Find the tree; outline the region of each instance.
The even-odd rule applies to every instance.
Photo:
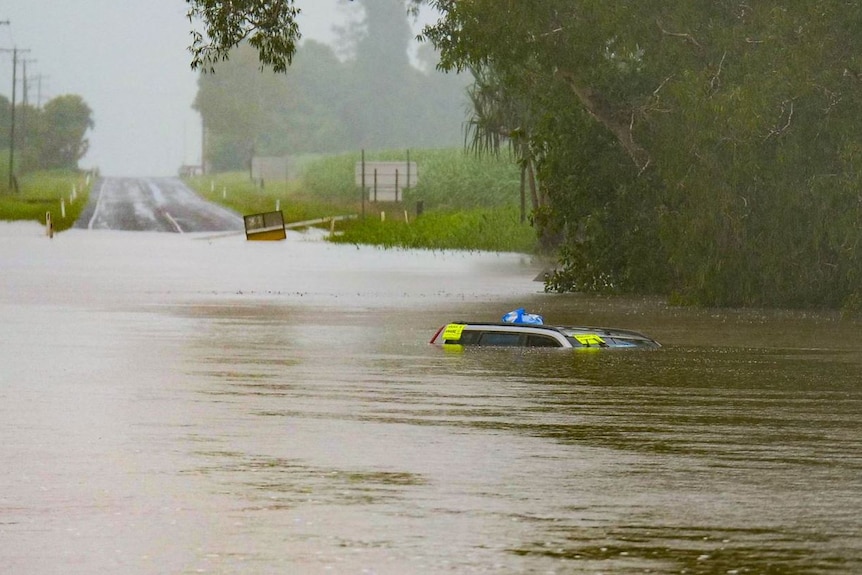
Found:
[[[359,0],[364,15],[350,36],[355,44],[349,70],[351,86],[343,116],[353,132],[353,140],[359,148],[380,148],[399,144],[409,145],[410,133],[413,127],[408,119],[411,105],[412,79],[419,73],[411,65],[407,54],[411,32],[403,0]]]
[[[535,219],[546,207],[548,197],[537,188],[535,171],[538,151],[533,147],[536,116],[530,104],[532,99],[529,95],[519,94],[504,88],[504,84],[490,65],[473,71],[474,82],[467,92],[470,100],[471,112],[466,124],[465,140],[469,149],[478,154],[490,153],[498,156],[503,146],[508,143],[510,149],[519,165],[521,173],[521,188],[522,222],[525,218],[526,200],[526,188],[529,187],[534,219],[539,229],[543,226]]]
[[[246,169],[253,155],[277,155],[339,151],[350,142],[345,124],[338,119],[341,106],[339,95],[346,92],[344,66],[329,47],[309,40],[303,44],[291,68],[281,74],[259,70],[260,63],[256,51],[244,43],[234,51],[232,60],[216,64],[216,74],[201,74],[198,81],[199,88],[194,105],[203,118],[207,136],[207,157],[214,170]]]
[[[539,193],[548,196],[548,208],[539,213],[542,229],[554,232],[560,240],[562,269],[549,288],[656,290],[671,292],[680,301],[727,305],[862,305],[862,210],[857,190],[862,184],[862,33],[862,4],[840,0],[789,3],[776,0],[748,3],[725,0],[675,0],[662,3],[553,0],[427,0],[443,17],[422,34],[441,52],[440,67],[446,70],[491,70],[497,82],[495,104],[526,102],[530,111],[529,156],[535,160]],[[219,5],[233,19],[206,12],[217,46],[225,46],[251,29],[265,32],[276,18],[255,22],[253,7],[264,9],[268,2],[188,0],[193,5]],[[292,43],[260,43],[261,61],[285,67],[292,53]],[[508,126],[509,134],[520,138],[528,133]],[[491,109],[477,109],[475,119]],[[293,14],[275,11],[289,21]],[[414,9],[422,0],[409,0]]]
[[[65,95],[54,98],[47,103],[33,121],[39,123],[32,146],[37,150],[37,166],[42,169],[77,169],[79,160],[87,153],[89,143],[85,136],[88,129],[94,128],[91,109],[79,95]]]
[[[298,48],[291,66],[283,73],[262,70],[258,52],[246,42],[235,49],[230,60],[214,65],[215,74],[201,73],[195,107],[201,114],[206,127],[208,161],[215,170],[247,168],[251,154],[274,155],[329,152],[338,153],[346,150],[449,146],[458,145],[466,80],[455,75],[444,75],[431,66],[425,71],[412,66],[408,56],[410,29],[406,4],[401,0],[362,0],[362,17],[345,34],[349,57],[341,62],[329,46],[308,40]]]
[[[580,288],[592,286],[675,292],[680,300],[723,305],[836,305],[858,296],[862,269],[860,209],[852,207],[862,168],[859,137],[862,100],[859,83],[862,5],[834,0],[814,3],[701,1],[679,0],[662,4],[509,0],[434,0],[444,17],[423,34],[441,50],[442,66],[450,70],[492,66],[509,95],[528,95],[539,116],[533,145],[540,150],[539,181],[550,197],[549,222],[561,230],[564,275],[556,285]],[[645,271],[651,267],[663,283],[656,284]],[[627,157],[627,170],[618,160]]]
[[[295,7],[294,0],[186,0],[188,18],[191,23],[200,22],[204,31],[192,30],[193,43],[189,48],[192,55],[191,68],[212,71],[215,63],[227,60],[231,51],[246,40],[256,50],[262,67],[270,67],[277,72],[286,71],[295,55],[301,35],[296,20],[300,10]],[[408,7],[414,12],[427,0],[405,0]]]
[[[296,20],[298,11],[292,0],[186,0],[188,7],[187,16],[191,22],[200,21],[204,24],[204,32],[196,30],[192,32],[193,42],[190,48],[192,55],[192,69],[212,70],[217,62],[227,60],[230,51],[245,40],[257,50],[262,65],[271,66],[276,71],[284,71],[292,60],[300,35]]]

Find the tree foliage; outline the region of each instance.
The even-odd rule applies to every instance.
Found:
[[[88,152],[89,142],[85,134],[94,126],[92,111],[80,95],[62,95],[50,100],[41,108],[26,104],[16,104],[15,161],[15,173],[37,170],[77,169],[79,160]],[[8,148],[11,120],[11,105],[8,100],[0,98],[0,147]]]
[[[187,13],[190,22],[202,22],[204,30],[192,30],[193,41],[190,50],[192,54],[191,69],[212,70],[217,62],[227,60],[231,50],[245,41],[257,50],[261,64],[272,67],[277,72],[285,71],[290,64],[301,36],[296,21],[298,11],[293,0],[186,0],[188,8]]]
[[[231,52],[230,60],[215,65],[215,74],[200,74],[195,107],[203,116],[207,137],[207,158],[214,169],[246,169],[252,155],[276,155],[314,153],[340,153],[348,150],[417,147],[436,147],[459,144],[466,79],[440,73],[432,66],[425,72],[414,67],[407,56],[411,34],[405,2],[386,0],[359,0],[365,16],[350,33],[352,58],[341,61],[330,46],[307,40],[299,48],[289,69],[280,75],[262,70],[259,52],[245,42]]]
[[[538,153],[539,181],[551,200],[539,223],[559,234],[563,267],[548,287],[556,289],[616,289],[674,292],[680,301],[729,305],[838,305],[858,298],[861,265],[862,215],[858,193],[861,108],[860,90],[862,5],[834,0],[813,3],[705,1],[680,0],[658,4],[559,0],[434,0],[444,18],[423,32],[441,51],[444,69],[493,68],[507,97],[528,100],[536,121],[531,146]]]
[[[79,95],[63,95],[48,101],[35,118],[38,123],[36,145],[38,166],[42,169],[77,169],[79,160],[88,152],[89,143],[85,136],[87,131],[94,126],[91,109]]]
[[[339,103],[336,95],[345,92],[343,67],[330,48],[315,42],[305,42],[298,58],[285,74],[262,73],[258,68],[260,63],[255,50],[245,44],[235,50],[230,61],[218,65],[216,74],[202,74],[199,79],[199,87],[194,106],[202,114],[207,136],[206,156],[212,167],[218,170],[247,168],[252,155],[283,155],[289,153],[318,153],[336,148],[339,152],[348,139],[346,126],[338,122]]]
[[[443,16],[422,33],[440,52],[442,69],[477,71],[481,82],[473,92],[472,142],[493,144],[496,137],[512,142],[521,166],[534,166],[538,188],[533,218],[543,237],[558,242],[562,267],[547,286],[551,289],[659,291],[673,294],[676,300],[710,305],[859,306],[862,301],[862,140],[862,33],[862,3],[837,0],[791,3],[775,0],[747,3],[730,0],[674,0],[663,3],[553,0],[426,0]],[[235,34],[213,37],[225,45],[258,28],[253,18],[219,20],[216,13],[200,13]],[[257,44],[261,62],[290,62],[294,45],[284,41],[268,52]],[[266,2],[189,0],[194,5],[216,5],[239,14]],[[292,13],[282,12],[282,31],[292,35]],[[414,8],[423,0],[408,0]]]

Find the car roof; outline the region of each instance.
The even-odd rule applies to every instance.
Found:
[[[518,323],[498,322],[485,322],[453,321],[452,324],[464,325],[466,329],[503,328],[503,329],[520,328],[547,330],[553,330],[564,334],[571,333],[600,333],[606,335],[629,336],[649,338],[640,332],[625,329],[591,326],[574,326],[543,324]]]
[[[598,335],[612,338],[641,340],[659,345],[655,340],[637,331],[625,329],[591,326],[574,326],[543,324],[496,322],[483,322],[455,321],[450,324],[463,325],[465,330],[514,331],[531,332],[536,333],[552,331],[567,337],[574,337],[578,335]]]

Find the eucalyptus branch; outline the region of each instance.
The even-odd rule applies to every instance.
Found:
[[[784,126],[771,129],[769,133],[764,139],[764,142],[773,136],[780,135],[790,128],[794,112],[794,103],[792,99],[782,102],[781,111],[782,117],[785,113],[789,101],[790,108],[788,113],[786,122]]]
[[[700,44],[690,33],[683,33],[671,32],[665,29],[662,25],[661,21],[657,19],[656,23],[663,34],[668,36],[677,37],[683,38],[690,42],[699,48],[703,48]]]
[[[633,139],[633,119],[628,125],[620,123],[615,117],[614,113],[599,103],[600,99],[591,89],[580,85],[572,72],[558,69],[556,72],[557,76],[563,79],[584,107],[587,113],[612,133],[638,169],[642,171],[650,162],[649,153]]]
[[[716,72],[712,77],[710,81],[710,89],[713,93],[717,90],[720,85],[720,76],[723,69],[723,65],[727,54],[726,50],[723,54],[718,66],[718,70]]]
[[[664,79],[654,91],[653,90],[652,96],[657,98],[659,93],[663,88],[673,77],[673,74]]]
[[[670,110],[665,108],[661,108],[658,106],[659,100],[659,95],[664,86],[673,78],[673,74],[664,79],[655,90],[654,90],[646,103],[638,108],[639,111],[642,117],[646,118],[649,112],[655,111],[665,113],[669,112]]]

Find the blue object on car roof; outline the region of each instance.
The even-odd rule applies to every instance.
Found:
[[[502,315],[502,322],[509,323],[540,325],[544,323],[543,317],[540,315],[526,312],[525,308],[521,307]]]

